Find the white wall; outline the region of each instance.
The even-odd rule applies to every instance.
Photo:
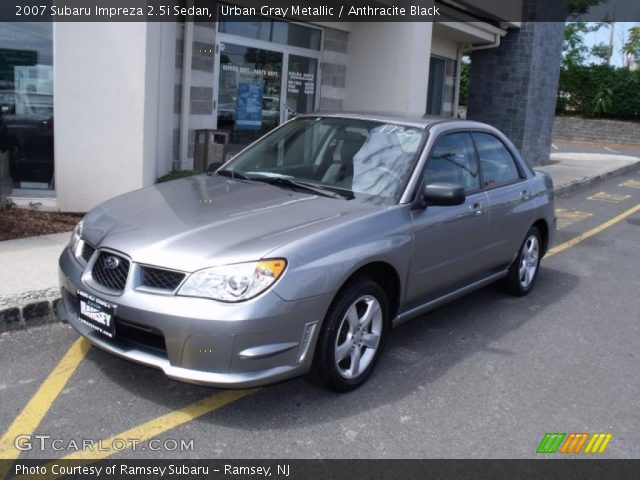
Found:
[[[171,162],[171,114],[173,98],[173,74],[167,65],[173,65],[175,46],[175,26],[157,23],[89,23],[61,22],[54,24],[54,52],[55,186],[59,208],[64,211],[87,211],[105,199],[152,183],[156,176],[158,160]]]
[[[383,111],[393,113],[403,112],[424,114],[426,107],[429,60],[431,50],[432,22],[387,22],[363,23],[353,22],[351,26],[348,45],[348,60],[346,84],[345,110]]]
[[[457,59],[458,55],[458,50],[459,44],[452,40],[443,37],[438,35],[434,28],[434,32],[432,40],[431,54],[451,59]]]
[[[166,173],[172,169],[172,163],[174,92],[175,56],[177,22],[159,23],[154,22],[147,25],[148,31],[146,49],[147,60],[146,81],[144,147],[143,178],[143,185],[149,185],[155,182],[156,178]]]

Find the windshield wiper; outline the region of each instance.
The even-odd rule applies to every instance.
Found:
[[[350,192],[339,192],[329,188],[283,177],[257,176],[246,177],[250,180],[259,181],[274,185],[289,187],[292,187],[304,190],[323,196],[331,198],[343,198],[352,199],[354,195]]]
[[[242,173],[236,172],[232,170],[228,170],[226,169],[224,170],[217,170],[215,173],[222,176],[231,178],[235,180],[249,180],[251,179]]]

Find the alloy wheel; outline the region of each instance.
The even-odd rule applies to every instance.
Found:
[[[335,349],[335,362],[341,376],[346,379],[354,379],[370,365],[374,358],[379,345],[383,327],[383,316],[381,306],[378,300],[373,295],[362,295],[350,305],[341,321],[336,338]]]
[[[523,289],[527,289],[530,285],[535,277],[539,264],[539,243],[538,238],[534,235],[530,235],[527,239],[523,247],[520,261],[519,274],[519,280]]]

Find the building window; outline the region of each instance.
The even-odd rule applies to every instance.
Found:
[[[219,32],[285,45],[319,51],[321,47],[321,30],[283,21],[270,20],[260,17],[255,17],[255,21],[250,21],[251,17],[241,21],[226,20],[225,16],[221,16],[218,25]]]
[[[53,46],[52,23],[46,22],[28,23],[0,23],[0,160],[6,168],[0,168],[0,175],[9,176],[15,188],[45,190],[54,188],[53,133]],[[0,181],[7,182],[8,178],[0,178]]]
[[[445,116],[454,116],[456,74],[456,60],[452,59],[448,59],[432,56],[430,60],[427,106],[426,112],[428,115]]]
[[[219,67],[217,90],[217,129],[228,131],[231,144],[246,145],[284,122],[298,115],[314,111],[317,99],[318,76],[322,31],[302,25],[257,17],[246,18],[244,22],[234,21],[222,17],[218,24],[216,63]]]

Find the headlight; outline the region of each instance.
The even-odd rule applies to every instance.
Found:
[[[204,297],[227,302],[239,302],[255,297],[270,287],[283,273],[287,264],[286,259],[271,259],[265,260],[221,266],[204,269],[191,274],[179,290],[178,295],[198,297]]]
[[[83,220],[81,220],[76,226],[72,233],[70,244],[70,248],[75,257],[77,257],[81,254],[78,251],[79,246],[83,230]]]

